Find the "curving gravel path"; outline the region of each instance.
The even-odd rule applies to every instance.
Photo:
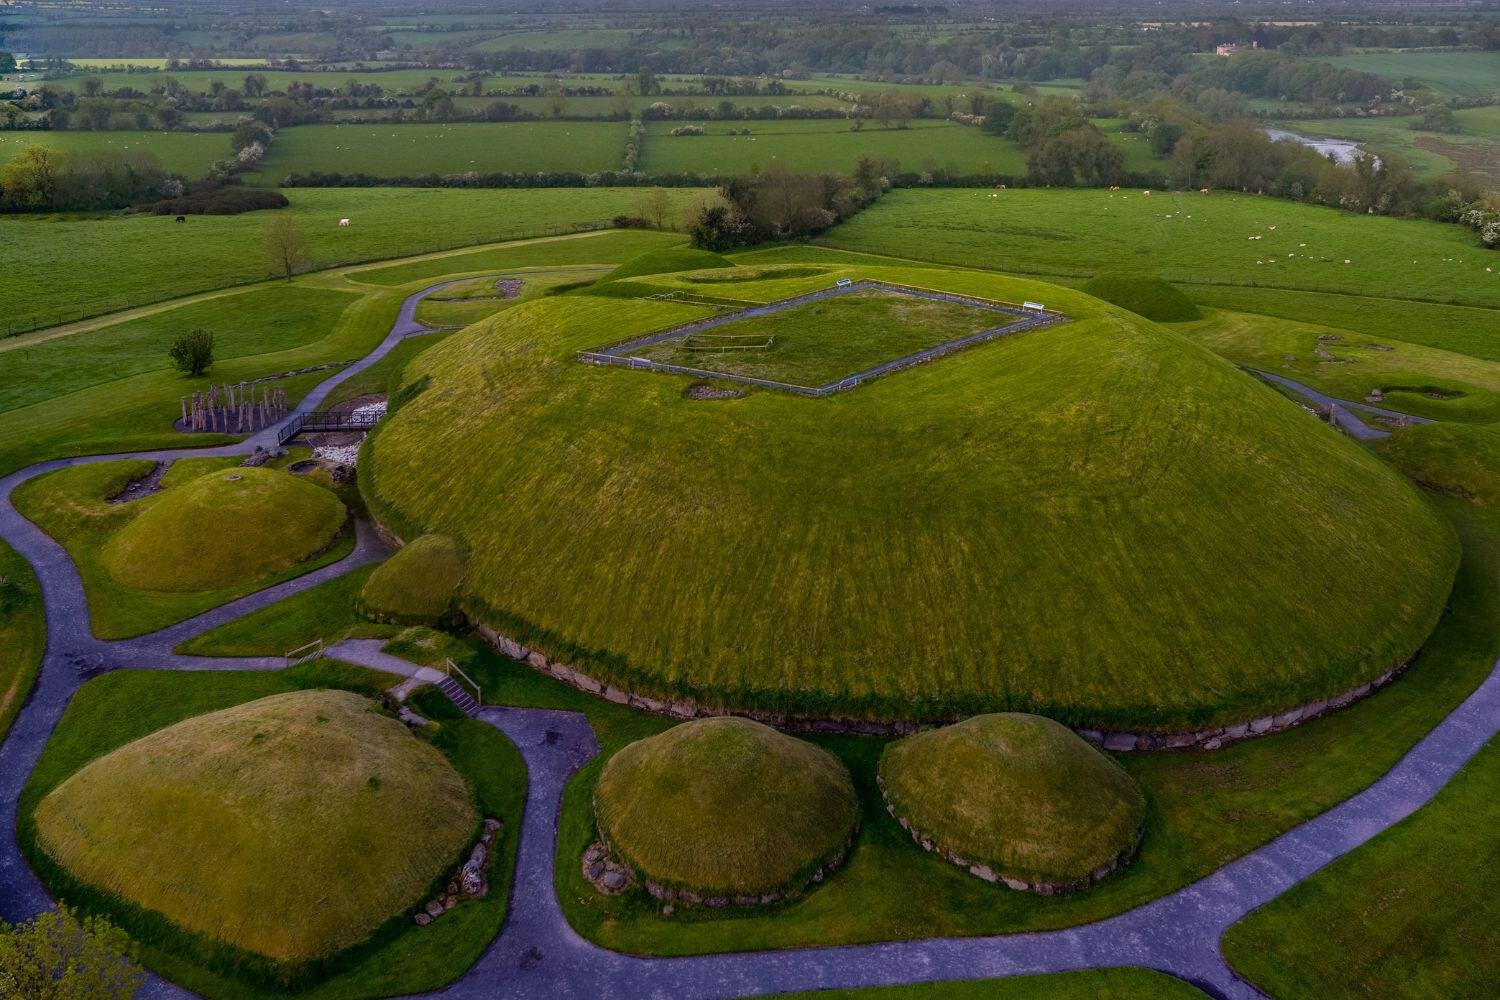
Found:
[[[1331,397],[1311,387],[1281,375],[1251,368],[1243,369],[1258,378],[1283,386],[1320,407],[1336,407],[1334,419],[1338,426],[1359,440],[1375,440],[1390,437],[1390,432],[1367,424],[1358,417],[1362,413],[1419,423],[1429,423],[1431,419],[1375,406],[1370,404]]]
[[[460,998],[718,998],[795,991],[970,979],[1131,965],[1148,967],[1180,977],[1216,996],[1237,999],[1262,995],[1227,968],[1217,943],[1229,925],[1427,803],[1500,728],[1500,667],[1499,661],[1481,686],[1386,774],[1364,791],[1190,886],[1112,918],[1077,928],[1003,936],[927,940],[674,958],[636,957],[609,951],[584,940],[567,924],[552,886],[561,798],[568,778],[600,749],[585,716],[579,713],[489,706],[478,715],[516,742],[528,767],[529,782],[510,909],[500,934],[466,975],[433,996]],[[369,525],[359,524],[356,549],[336,563],[149,635],[110,643],[92,638],[81,580],[64,549],[16,512],[9,499],[20,482],[52,470],[109,459],[239,455],[275,442],[275,426],[239,443],[223,447],[63,459],[39,464],[0,479],[0,535],[30,561],[41,583],[48,618],[48,646],[35,689],[0,749],[0,822],[12,835],[0,838],[0,918],[16,922],[52,906],[52,900],[26,864],[13,835],[19,792],[73,692],[89,677],[106,669],[276,669],[278,658],[206,659],[172,653],[177,643],[385,555]],[[453,281],[433,285],[406,299],[388,335],[370,355],[318,385],[286,419],[317,408],[335,386],[378,361],[406,336],[430,331],[413,317],[419,300]],[[381,652],[377,643],[350,641],[332,647],[330,656],[413,676],[422,669]],[[143,993],[150,998],[187,997],[186,991],[153,976]],[[1269,376],[1314,399],[1321,394],[1276,376]]]

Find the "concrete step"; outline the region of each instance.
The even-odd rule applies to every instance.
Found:
[[[476,714],[480,707],[478,703],[470,693],[451,677],[445,677],[436,685],[443,693],[466,714],[472,716]]]

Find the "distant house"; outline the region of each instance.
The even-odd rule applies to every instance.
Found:
[[[1240,46],[1236,43],[1223,43],[1216,46],[1215,55],[1222,57],[1230,57],[1238,53]]]

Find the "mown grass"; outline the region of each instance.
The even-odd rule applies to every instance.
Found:
[[[579,365],[573,351],[597,346],[605,329],[623,338],[703,315],[702,308],[574,295],[525,304],[425,351],[407,374],[431,385],[388,420],[366,449],[363,488],[382,521],[456,536],[471,553],[465,610],[568,663],[641,693],[815,715],[946,718],[993,710],[1035,711],[1073,723],[1164,729],[1243,720],[1350,689],[1410,656],[1444,604],[1456,556],[1449,527],[1392,471],[1243,374],[1165,330],[1059,287],[969,272],[862,268],[857,274],[1007,301],[1039,299],[1073,317],[1069,324],[1001,339],[822,400],[765,390],[707,405],[682,396],[689,378]],[[736,297],[780,299],[851,272],[734,284]]]
[[[559,271],[519,272],[512,276],[522,281],[521,294],[510,298],[500,296],[494,286],[494,279],[482,279],[474,284],[487,288],[489,294],[479,294],[474,287],[457,286],[453,289],[445,289],[423,299],[417,307],[416,320],[430,326],[460,328],[548,292],[561,285],[587,279],[601,273],[600,269],[570,268]]]
[[[1101,270],[1145,269],[1171,282],[1327,291],[1493,307],[1500,306],[1500,274],[1484,271],[1493,261],[1470,231],[1454,225],[1363,215],[1269,198],[1218,192],[1206,198],[1194,193],[1122,191],[1025,189],[995,192],[972,190],[900,190],[830,231],[818,241],[839,248],[1026,273],[1088,277]]]
[[[1424,346],[1362,335],[1349,331],[1250,314],[1213,311],[1205,320],[1180,327],[1184,333],[1235,363],[1293,378],[1337,398],[1361,401],[1373,390],[1382,390],[1384,407],[1442,420],[1486,423],[1500,420],[1500,363]]]
[[[1080,290],[1152,320],[1163,322],[1177,322],[1198,319],[1201,315],[1196,305],[1178,289],[1161,279],[1146,275],[1117,272],[1102,272],[1081,286]]]
[[[732,267],[732,262],[718,254],[686,247],[649,251],[623,262],[608,274],[604,280],[615,280],[659,274]]]
[[[1004,978],[925,983],[902,986],[833,990],[785,995],[786,1000],[1193,1000],[1206,995],[1184,981],[1162,973],[1139,968],[1112,968],[1095,970]]]
[[[106,567],[103,553],[114,537],[141,514],[143,504],[172,502],[176,490],[164,491],[147,500],[121,504],[107,502],[131,481],[151,471],[152,461],[130,460],[95,463],[62,470],[26,481],[13,492],[12,500],[17,509],[65,547],[78,569],[88,598],[92,630],[98,638],[115,639],[145,634],[178,622],[238,597],[343,558],[353,547],[353,531],[344,530],[325,550],[289,569],[272,568],[255,577],[203,590],[175,592],[143,589],[118,581]],[[212,519],[192,528],[182,541],[191,545],[215,534]],[[241,526],[217,525],[219,536],[233,535]]]
[[[502,247],[454,252],[431,259],[360,268],[349,272],[349,279],[361,283],[386,286],[401,285],[449,275],[500,273],[515,269],[584,267],[588,265],[618,263],[647,251],[682,244],[685,238],[679,234],[635,229],[596,233],[579,238],[532,242]]]
[[[976,717],[892,743],[885,748],[878,767],[888,802],[941,850],[990,867],[994,872],[1030,883],[1068,885],[1088,881],[1093,872],[1133,856],[1145,818],[1145,801],[1137,784],[1116,763],[1068,729],[1040,716],[1003,713]]]
[[[304,478],[264,467],[215,471],[137,501],[135,514],[100,548],[100,564],[116,582],[133,589],[181,593],[225,589],[286,572],[330,547],[347,522],[349,512],[333,493]]]
[[[360,592],[359,606],[366,616],[382,622],[405,625],[439,625],[453,617],[457,592],[463,580],[465,565],[463,553],[458,544],[448,536],[429,534],[411,540],[371,574]]]
[[[46,621],[39,584],[29,563],[16,551],[0,540],[0,741],[4,738],[26,699],[39,671],[47,637]]]
[[[769,314],[735,320],[702,332],[631,350],[631,355],[663,363],[811,387],[822,386],[888,361],[1017,320],[1014,316],[966,304],[920,298],[892,291],[873,289],[852,292],[798,305]]]
[[[1359,52],[1339,56],[1327,57],[1323,60],[1339,66],[1386,77],[1398,85],[1407,78],[1416,78],[1440,93],[1466,97],[1500,97],[1500,65],[1492,52],[1474,51],[1399,51]]]
[[[1500,919],[1500,884],[1493,870],[1500,845],[1500,744],[1492,740],[1428,805],[1229,928],[1222,942],[1225,956],[1239,973],[1268,994],[1283,998],[1317,998],[1321,1000],[1377,996],[1388,998],[1475,997],[1490,995],[1500,976],[1500,949],[1496,948],[1495,929]]]
[[[483,899],[461,905],[428,928],[415,928],[404,915],[387,921],[366,942],[322,965],[316,980],[291,990],[265,982],[269,970],[242,955],[227,955],[155,915],[127,907],[67,879],[38,848],[30,816],[37,802],[81,767],[119,747],[186,718],[284,692],[332,687],[375,696],[397,678],[330,661],[318,661],[285,671],[123,672],[109,674],[85,685],[74,698],[23,791],[20,805],[22,846],[54,892],[71,904],[104,913],[127,930],[141,947],[141,960],[165,977],[203,996],[268,1000],[281,997],[328,998],[425,992],[446,984],[466,971],[499,929],[506,913],[526,784],[524,763],[515,747],[494,727],[463,717],[443,701],[418,693],[418,710],[442,723],[433,743],[465,778],[480,813],[504,821],[490,874],[491,892]]]
[[[213,132],[101,131],[26,130],[0,133],[0,166],[15,157],[28,147],[36,146],[83,155],[100,153],[151,154],[169,171],[193,179],[204,178],[214,162],[231,158],[234,152],[227,135]]]
[[[10,251],[10,280],[0,296],[0,313],[15,330],[50,325],[200,291],[270,278],[263,250],[263,229],[272,212],[254,212],[236,216],[193,216],[179,225],[170,216],[40,217],[13,215],[0,220],[0,238]],[[580,223],[602,223],[630,211],[639,191],[619,188],[487,190],[377,189],[299,189],[287,193],[293,204],[283,211],[307,233],[310,265],[315,268],[420,254],[477,244],[541,235]],[[88,275],[88,281],[57,281],[59,274]],[[685,201],[696,192],[674,188],[674,196]],[[349,228],[337,225],[341,218],[352,218]]]
[[[1478,427],[1447,423],[1417,424],[1398,431],[1373,446],[1377,453],[1416,482],[1432,490],[1453,495],[1482,506],[1500,506],[1500,431],[1493,427]]]
[[[175,651],[191,655],[222,657],[279,655],[318,639],[332,643],[346,637],[382,637],[395,633],[395,627],[370,623],[357,609],[358,594],[376,567],[365,565],[243,617],[216,627],[179,645]]]
[[[626,122],[567,122],[538,122],[359,125],[307,125],[283,130],[269,149],[258,180],[274,185],[292,173],[361,173],[384,177],[467,173],[568,171],[586,173],[618,169],[624,154]]]
[[[1117,914],[1193,882],[1356,793],[1383,774],[1489,674],[1500,646],[1500,521],[1493,512],[1442,497],[1437,504],[1456,524],[1464,544],[1464,559],[1448,613],[1420,655],[1399,681],[1345,710],[1277,735],[1244,742],[1213,753],[1126,754],[1115,758],[1146,793],[1146,825],[1139,855],[1131,865],[1085,892],[1046,898],[985,883],[915,846],[910,837],[886,812],[874,779],[884,740],[849,737],[813,738],[849,766],[861,801],[862,827],[849,863],[821,887],[795,904],[752,913],[662,915],[660,903],[636,893],[610,899],[595,893],[580,876],[577,858],[593,838],[592,791],[604,760],[626,742],[672,724],[592,698],[483,650],[452,654],[484,685],[487,700],[586,711],[604,751],[572,780],[565,794],[555,877],[558,894],[571,925],[596,943],[630,952],[671,955],[841,944],[935,936],[1007,933],[1078,925]]]
[[[692,174],[704,176],[734,176],[773,166],[809,172],[848,172],[862,154],[894,161],[906,172],[951,170],[960,174],[1025,174],[1025,154],[1015,142],[955,123],[919,119],[906,129],[869,124],[855,132],[847,119],[819,120],[785,120],[704,124],[705,136],[670,136],[676,122],[648,122],[641,169],[650,174]],[[730,135],[749,128],[751,135]]]
[[[463,780],[443,756],[361,696],[335,690],[281,693],[189,719],[123,746],[84,766],[42,799],[33,814],[39,842],[55,862],[84,884],[156,913],[197,935],[295,967],[326,958],[366,939],[387,919],[416,905],[474,837],[479,819]],[[336,892],[327,885],[330,872],[340,872]]]
[[[859,809],[849,775],[839,760],[816,746],[747,719],[719,718],[692,721],[630,744],[612,756],[602,770],[594,797],[600,831],[612,848],[643,878],[710,898],[753,897],[801,888],[814,870],[842,852],[853,832]]]

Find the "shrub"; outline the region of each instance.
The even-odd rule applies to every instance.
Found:
[[[145,971],[128,957],[129,937],[102,917],[92,916],[80,920],[66,907],[40,914],[26,922],[12,926],[0,923],[0,995],[39,998],[89,997],[98,1000],[130,1000],[146,983]]]
[[[202,328],[195,328],[177,335],[169,349],[169,353],[175,368],[191,377],[199,377],[211,366],[214,356],[214,335],[212,331]]]

